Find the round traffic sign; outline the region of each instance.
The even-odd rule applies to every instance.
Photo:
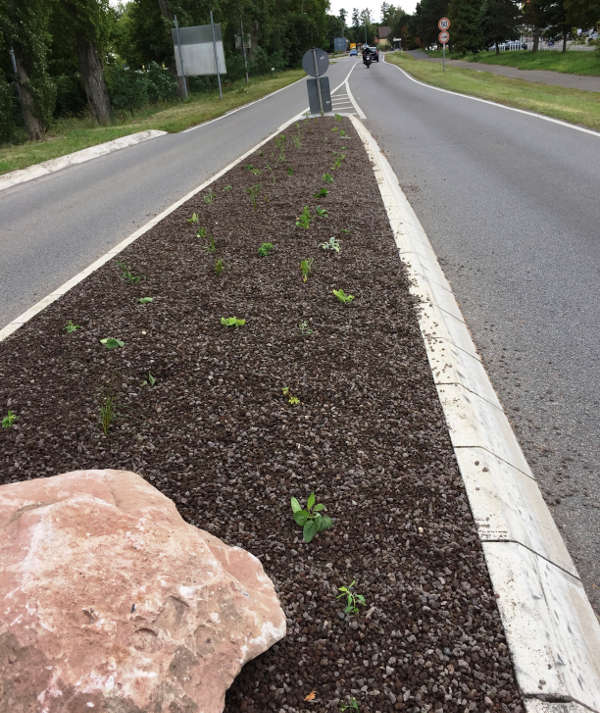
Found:
[[[447,31],[443,31],[439,33],[438,37],[438,41],[442,44],[444,45],[448,43],[450,35]]]
[[[446,17],[441,17],[438,22],[438,26],[439,30],[444,31],[449,29],[451,24],[450,20]]]
[[[318,77],[324,75],[329,65],[329,60],[326,52],[318,48],[314,48],[305,52],[302,59],[302,66],[306,73],[314,77]]]

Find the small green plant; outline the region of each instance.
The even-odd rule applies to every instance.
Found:
[[[215,253],[216,251],[216,244],[214,238],[215,237],[210,236],[207,243],[201,247],[209,253]]]
[[[297,134],[292,136],[292,141],[294,145],[295,148],[299,149],[302,143],[301,138],[301,134],[299,133]]]
[[[345,614],[357,615],[359,611],[358,606],[365,606],[365,600],[364,596],[355,592],[354,587],[357,581],[353,580],[348,586],[343,586],[338,588],[339,593],[335,599],[346,598],[346,605],[344,609]]]
[[[261,257],[269,256],[271,252],[274,248],[274,244],[269,242],[262,242],[258,250],[258,255]]]
[[[336,132],[336,134],[339,130],[339,127],[335,126],[331,129],[332,132]]]
[[[18,418],[14,412],[9,409],[6,416],[1,420],[1,425],[3,429],[7,429],[13,426],[15,422]]]
[[[150,373],[152,372],[148,372],[146,376],[144,378],[144,384],[149,385],[147,386],[153,387],[155,386],[157,382],[157,378]]]
[[[328,217],[328,210],[319,206],[316,206],[315,210],[317,217],[322,218]]]
[[[330,251],[338,253],[341,251],[341,245],[339,241],[334,237],[336,236],[331,236],[327,242],[320,243],[319,245],[323,250]]]
[[[256,208],[258,195],[261,189],[261,183],[248,187],[246,190],[250,198],[250,200],[254,208]]]
[[[199,217],[197,213],[195,212],[193,212],[191,217],[187,219],[187,222],[194,224],[197,224],[199,221]]]
[[[333,176],[329,173],[324,173],[322,176],[322,180],[326,183],[330,184],[334,182],[334,180]]]
[[[290,176],[294,174],[294,169],[290,166],[287,167],[287,172]]]
[[[288,403],[291,405],[296,405],[300,404],[300,399],[296,396],[291,394],[289,387],[283,387],[282,390],[282,394],[288,399]]]
[[[220,276],[224,268],[224,263],[222,259],[216,259],[215,262],[214,267],[215,273],[217,277]]]
[[[301,214],[296,220],[296,226],[306,229],[310,228],[311,219],[311,215],[310,210],[308,206],[304,206]]]
[[[208,193],[203,196],[203,200],[206,204],[210,204],[214,201],[216,196],[212,190],[211,189]]]
[[[121,277],[123,280],[132,284],[136,284],[140,282],[143,276],[136,275],[130,270],[128,266],[121,262],[117,262],[117,265],[121,271]]]
[[[306,283],[311,273],[312,269],[312,265],[314,261],[314,258],[305,258],[300,263],[300,271],[302,275],[302,279],[304,283]]]
[[[152,297],[142,297],[138,298],[138,303],[141,304],[147,304],[152,303],[154,298]]]
[[[347,703],[340,702],[340,712],[343,713],[346,711],[354,711],[357,713],[360,711],[358,703],[355,697],[351,697]]]
[[[279,155],[278,158],[279,162],[283,162],[285,159],[285,152],[286,134],[280,134],[275,140],[276,145],[279,151]]]
[[[350,294],[346,294],[343,289],[337,289],[339,290],[333,289],[332,292],[341,303],[347,304],[351,302],[355,297]]]
[[[328,196],[329,190],[325,188],[321,188],[315,193],[313,195],[314,198],[320,198]]]
[[[223,191],[226,192],[227,192],[233,189],[231,185],[227,185],[223,187]]]
[[[234,317],[230,317],[226,318],[222,316],[220,320],[221,325],[229,327],[240,327],[246,325],[246,320],[238,318]]]
[[[106,436],[115,416],[115,404],[111,396],[106,396],[100,408],[100,418],[103,431]]]
[[[333,157],[334,155],[334,162],[332,166],[331,167],[332,170],[335,170],[340,167],[342,163],[346,156],[346,154],[344,153],[334,152]]]
[[[323,504],[316,504],[316,499],[314,491],[308,498],[305,508],[302,508],[298,500],[293,496],[290,501],[294,519],[297,524],[303,528],[303,539],[305,543],[310,543],[316,534],[325,530],[330,529],[333,525],[333,521],[329,516],[320,514],[327,510]]]
[[[80,325],[77,325],[72,322],[72,320],[69,320],[65,326],[64,329],[68,334],[70,334],[76,331],[81,328]]]
[[[304,320],[303,320],[298,323],[298,328],[302,336],[307,336],[312,335],[313,331],[309,326],[309,325],[308,321]]]
[[[102,345],[107,349],[122,348],[125,344],[125,342],[116,338],[110,337],[104,338],[99,340]]]
[[[338,122],[342,120],[342,116],[340,114],[336,113],[334,116],[335,121]]]
[[[347,132],[342,128],[340,131],[339,136],[341,137],[345,137],[347,136]],[[341,147],[344,148],[346,147]]]
[[[202,239],[206,238],[208,234],[207,232],[207,228],[205,227],[200,227],[196,233],[196,237],[198,238],[202,238]]]
[[[250,164],[246,168],[254,175],[260,175],[262,170]]]

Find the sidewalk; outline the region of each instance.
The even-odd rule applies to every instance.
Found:
[[[469,62],[462,60],[445,60],[449,65],[481,72],[489,72],[495,74],[537,83],[595,92],[600,92],[600,76],[589,76],[570,74],[544,70],[522,70],[514,67],[499,65]],[[425,59],[432,62],[440,63],[442,59],[429,57],[423,50],[414,50],[407,53],[417,59]]]

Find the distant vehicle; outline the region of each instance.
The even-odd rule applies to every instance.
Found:
[[[352,56],[357,56],[357,52],[356,48],[352,48],[354,49],[351,49],[349,55]]]
[[[378,52],[377,48],[372,46],[364,45],[362,49],[363,59],[364,60],[367,54],[370,56],[371,62],[379,62]]]

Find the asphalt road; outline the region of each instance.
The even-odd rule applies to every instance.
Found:
[[[378,140],[431,241],[459,303],[495,387],[583,579],[594,608],[600,613],[600,138],[553,123],[415,84],[393,66],[380,63],[367,70],[359,66],[350,79],[351,91],[367,115],[367,126]]]
[[[153,217],[259,142],[308,105],[306,82],[301,81],[245,109],[187,132],[164,136],[5,190],[0,193],[0,328],[83,269]],[[345,59],[330,65],[328,72],[332,89],[343,80],[354,64],[353,60]]]

